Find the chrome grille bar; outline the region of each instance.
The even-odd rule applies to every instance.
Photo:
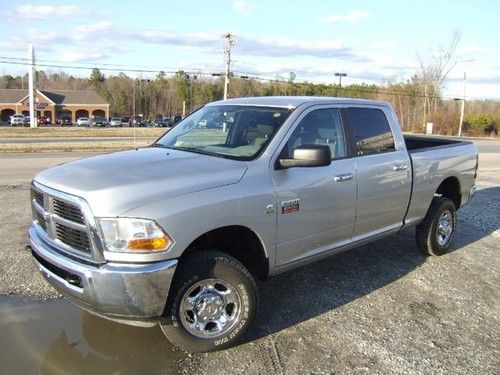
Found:
[[[61,192],[44,186],[33,181],[31,194],[33,217],[37,230],[42,237],[58,251],[82,258],[88,261],[103,263],[102,249],[97,230],[94,218],[86,201],[78,197]]]

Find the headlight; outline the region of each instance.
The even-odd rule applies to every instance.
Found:
[[[112,252],[123,252],[127,253],[134,252],[140,253],[161,252],[166,250],[172,242],[171,238],[152,220],[132,218],[97,218],[106,249]]]

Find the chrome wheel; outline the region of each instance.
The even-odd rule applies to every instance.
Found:
[[[445,246],[450,240],[452,236],[453,232],[453,216],[451,212],[445,209],[440,216],[437,224],[436,239],[440,246]]]
[[[230,282],[220,279],[213,278],[199,281],[190,287],[183,296],[180,304],[179,313],[181,322],[185,329],[191,334],[197,337],[204,338],[212,338],[225,335],[237,322],[241,312],[241,297],[237,289]]]

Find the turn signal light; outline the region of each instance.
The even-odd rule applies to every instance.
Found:
[[[137,239],[130,240],[127,247],[129,250],[136,251],[162,251],[169,246],[171,241],[170,238],[165,235],[165,236],[157,238]]]

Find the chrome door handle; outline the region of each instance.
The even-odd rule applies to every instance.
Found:
[[[341,182],[353,179],[353,174],[349,173],[345,173],[347,174],[343,174],[334,176],[334,181],[337,182]]]
[[[404,164],[397,164],[393,166],[393,170],[395,171],[399,171],[406,170],[408,169],[408,165]]]

